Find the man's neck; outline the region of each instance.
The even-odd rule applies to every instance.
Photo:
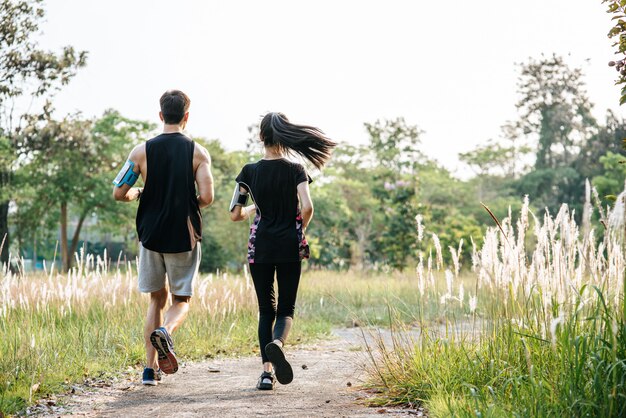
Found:
[[[163,131],[163,133],[181,133],[183,132],[183,128],[182,125],[176,124],[177,125],[168,124],[164,124]]]

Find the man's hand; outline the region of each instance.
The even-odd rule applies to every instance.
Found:
[[[127,185],[123,185],[122,187],[115,187],[113,191],[113,196],[115,200],[124,202],[128,202],[136,200],[140,200],[139,199],[143,190],[142,188],[135,187],[131,188],[131,187]]]

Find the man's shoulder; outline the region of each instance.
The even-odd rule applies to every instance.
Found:
[[[130,154],[131,159],[140,159],[146,156],[146,143],[148,142],[144,142],[139,144],[134,147]]]
[[[174,140],[182,141],[187,142],[194,142],[192,138],[181,132],[174,132],[170,133],[162,133],[158,134],[146,141],[146,143],[164,142]]]
[[[202,145],[195,141],[193,141],[194,145],[194,159],[198,159],[211,161],[210,160],[210,154],[208,150]]]

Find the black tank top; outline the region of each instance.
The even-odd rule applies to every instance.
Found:
[[[202,217],[198,204],[193,167],[194,141],[179,132],[170,134],[162,134],[146,142],[147,170],[147,180],[141,196],[136,219],[136,225],[139,239],[144,247],[155,252],[168,253],[178,253],[192,250],[201,239]]]

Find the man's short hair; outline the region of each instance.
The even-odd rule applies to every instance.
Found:
[[[188,111],[190,104],[190,99],[186,94],[179,90],[168,90],[160,97],[160,106],[163,119],[166,124],[180,124],[184,116]]]

